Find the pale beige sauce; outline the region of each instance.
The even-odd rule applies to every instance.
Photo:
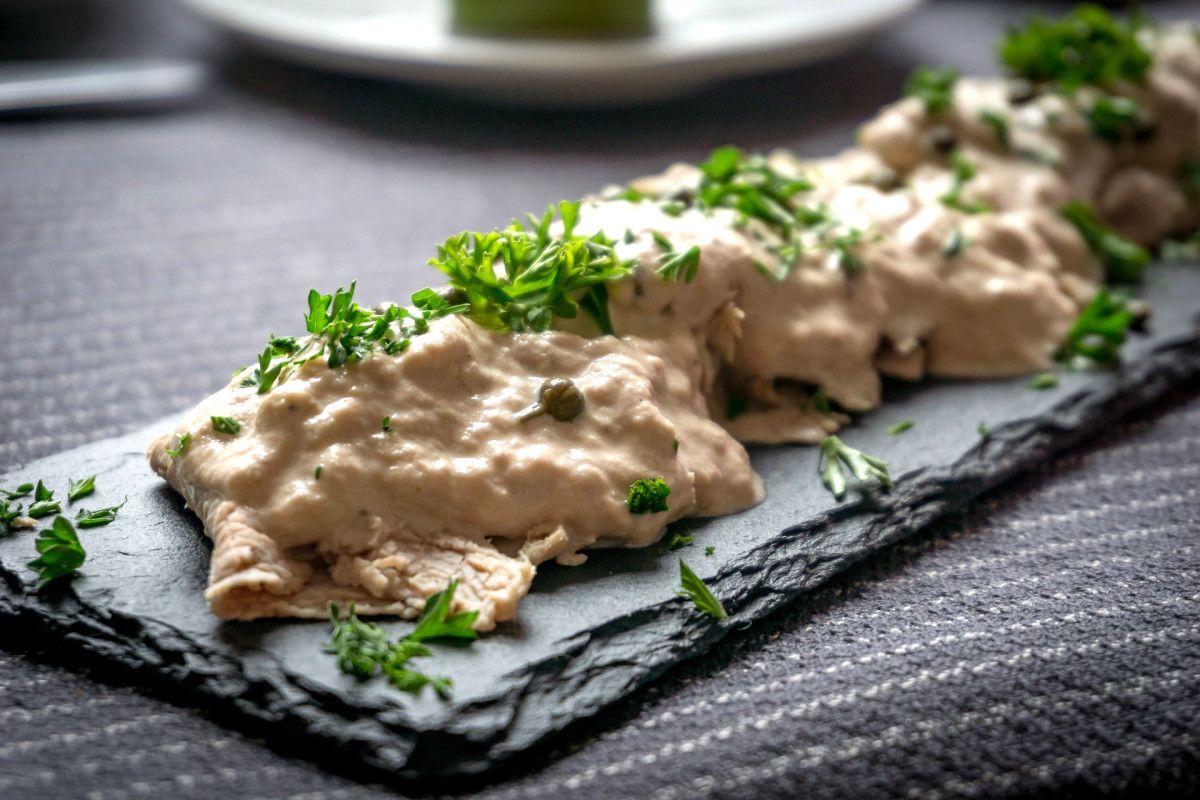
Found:
[[[456,317],[439,320],[400,357],[374,357],[334,371],[315,361],[263,396],[234,380],[148,448],[151,465],[185,496],[215,542],[208,600],[224,617],[323,616],[328,601],[357,602],[360,612],[416,616],[426,597],[457,577],[456,608],[480,610],[479,630],[513,617],[539,562],[580,563],[587,546],[644,546],[658,539],[667,523],[684,516],[734,513],[762,500],[762,488],[739,441],[815,443],[850,419],[842,411],[820,412],[811,401],[816,386],[844,411],[864,412],[880,404],[880,375],[915,380],[927,374],[962,377],[1009,375],[1047,368],[1072,321],[1103,280],[1099,263],[1058,209],[1070,198],[1087,199],[1121,233],[1145,244],[1200,224],[1200,203],[1184,194],[1174,172],[1185,153],[1200,153],[1200,51],[1191,32],[1171,32],[1155,45],[1157,60],[1145,84],[1128,90],[1159,122],[1158,134],[1145,143],[1114,148],[1091,137],[1076,107],[1056,96],[1014,107],[1000,80],[959,80],[952,110],[932,121],[917,100],[902,99],[863,127],[859,146],[832,158],[805,162],[784,151],[770,156],[777,169],[807,176],[817,185],[801,202],[828,206],[841,232],[858,227],[864,241],[853,249],[864,269],[850,276],[814,237],[781,281],[762,275],[754,261],[773,262],[774,234],[753,222],[738,226],[732,211],[664,213],[657,204],[590,199],[583,207],[579,231],[604,230],[638,266],[634,275],[610,288],[610,311],[619,337],[604,337],[583,317],[547,334],[497,335]],[[940,202],[952,182],[945,159],[928,146],[928,132],[934,124],[949,127],[978,172],[961,193],[964,201],[987,203],[991,213],[965,214]],[[586,397],[586,411],[572,422],[517,418],[547,377],[571,377]],[[650,232],[662,232],[678,250],[701,247],[700,269],[693,283],[665,282],[655,274],[661,253]],[[668,512],[634,516],[624,504],[631,481],[661,475],[671,487]],[[695,189],[701,177],[695,167],[678,165],[634,185],[661,196]],[[978,116],[986,108],[1010,118],[1011,151]],[[212,431],[210,415],[233,415],[243,426],[234,438]],[[186,431],[194,438],[182,456],[170,459],[163,451]],[[870,180],[890,171],[901,187],[874,189]],[[945,252],[956,231],[967,243],[956,255]],[[725,412],[732,398],[748,408],[731,420]]]

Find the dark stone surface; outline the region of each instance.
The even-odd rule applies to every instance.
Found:
[[[249,725],[267,724],[277,737],[308,743],[392,779],[482,773],[610,705],[672,666],[704,651],[728,632],[762,617],[868,555],[957,509],[992,486],[1097,432],[1125,413],[1200,377],[1200,347],[1194,317],[1200,274],[1194,267],[1158,267],[1144,291],[1157,309],[1152,334],[1129,343],[1129,364],[1117,373],[1064,374],[1057,391],[1030,390],[1024,380],[890,386],[887,405],[844,434],[849,443],[889,459],[899,480],[892,495],[834,504],[817,480],[813,448],[762,448],[753,457],[768,486],[768,501],[743,515],[682,525],[697,535],[696,546],[681,553],[725,602],[732,618],[716,624],[673,595],[677,560],[663,548],[596,553],[581,569],[545,568],[522,608],[522,618],[465,650],[440,649],[427,668],[453,676],[458,684],[451,702],[400,695],[381,681],[361,684],[339,674],[321,648],[327,626],[318,622],[221,623],[208,613],[202,599],[209,549],[196,521],[146,467],[141,452],[151,430],[85,446],[32,464],[0,479],[0,486],[39,477],[64,487],[67,478],[97,473],[98,494],[81,504],[91,507],[129,499],[117,523],[81,534],[90,555],[83,575],[64,592],[31,595],[32,533],[18,533],[0,541],[0,616],[8,626],[56,638],[63,650]],[[915,420],[913,432],[890,438],[883,429],[899,419]],[[975,427],[985,421],[994,435],[981,441]],[[709,543],[718,549],[711,559],[701,553]]]

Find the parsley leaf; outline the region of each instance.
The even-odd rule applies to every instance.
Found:
[[[669,545],[669,550],[674,550],[693,545],[695,540],[693,535],[678,533],[674,533],[671,538]]]
[[[916,424],[911,420],[902,420],[887,427],[886,431],[888,434],[893,436],[902,434],[912,428]]]
[[[1026,384],[1031,388],[1038,390],[1046,390],[1055,388],[1059,385],[1059,381],[1056,375],[1050,372],[1046,372],[1035,376]]]
[[[715,551],[715,546],[705,546],[704,552],[705,556],[710,556],[714,555]]]
[[[1068,203],[1060,210],[1061,214],[1074,225],[1091,249],[1100,259],[1106,270],[1108,282],[1132,283],[1140,280],[1150,260],[1149,251],[1121,237],[1101,223],[1092,207],[1085,202],[1076,200]]]
[[[683,253],[677,252],[668,238],[659,231],[650,231],[656,244],[664,252],[659,258],[660,268],[655,272],[665,281],[678,281],[682,279],[685,283],[691,283],[697,272],[701,256],[701,251],[698,245],[694,245]]]
[[[984,439],[987,439],[991,437],[991,432],[990,428],[986,423],[981,421],[977,427],[977,432],[980,437]]]
[[[928,114],[937,114],[950,108],[953,103],[953,88],[959,77],[958,71],[951,68],[941,68],[919,67],[912,72],[905,83],[904,95],[915,97],[922,101]]]
[[[30,483],[25,483],[20,485],[13,491],[0,489],[0,493],[4,494],[6,498],[10,500],[17,499],[27,496],[34,490],[34,484]]]
[[[73,480],[69,480],[68,491],[68,500],[72,502],[93,493],[95,489],[95,475],[92,475],[78,481]]]
[[[1120,350],[1134,319],[1134,315],[1128,307],[1126,298],[1102,288],[1080,313],[1068,333],[1057,355],[1060,361],[1070,361],[1078,359],[1104,366],[1118,365],[1121,360]]]
[[[409,641],[418,642],[433,639],[452,639],[470,641],[477,638],[477,633],[471,626],[478,614],[478,611],[464,612],[453,614],[449,613],[458,582],[452,578],[445,590],[434,594],[428,598],[423,612],[419,618],[415,629],[406,637]]]
[[[643,514],[664,512],[669,510],[667,499],[671,492],[669,485],[660,477],[637,479],[629,487],[626,504],[631,514]]]
[[[952,184],[949,190],[939,198],[940,202],[947,207],[969,214],[976,214],[991,211],[990,206],[982,202],[968,203],[962,199],[961,194],[966,184],[975,177],[977,170],[976,165],[956,151],[950,157],[951,166]]]
[[[172,448],[165,448],[166,454],[170,457],[175,458],[180,456],[188,446],[191,440],[191,436],[190,432],[186,432],[178,436],[178,443],[176,447]]]
[[[59,501],[53,499],[53,491],[47,488],[42,480],[38,480],[34,492],[34,501],[24,515],[34,519],[38,519],[55,514],[61,513],[61,506]]]
[[[1138,42],[1139,20],[1119,21],[1097,5],[1083,4],[1059,19],[1033,16],[1020,28],[1010,30],[999,44],[999,57],[1010,72],[1033,82],[1053,83],[1069,94],[1084,85],[1106,86],[1119,81],[1141,82],[1152,63],[1151,54]]]
[[[468,318],[486,328],[501,331],[547,331],[555,317],[574,319],[582,308],[605,334],[613,333],[607,302],[607,283],[625,277],[636,267],[636,261],[617,259],[614,248],[615,242],[599,232],[589,238],[575,234],[580,203],[562,202],[557,206],[563,232],[552,236],[550,232],[554,218],[554,206],[549,207],[541,219],[529,217],[529,228],[516,221],[506,229],[488,233],[464,232],[448,238],[429,263],[447,276],[452,287],[465,294]]]
[[[382,418],[382,431],[388,433],[394,432],[394,430],[391,424],[391,416],[389,415]]]
[[[886,461],[847,446],[837,435],[830,435],[820,443],[818,468],[826,488],[839,500],[844,496],[847,486],[847,471],[858,481],[864,484],[873,479],[887,490],[892,489],[892,482],[889,475]]]
[[[117,506],[93,510],[81,509],[76,513],[75,523],[79,528],[84,529],[107,525],[115,520],[120,509],[124,504]]]
[[[1115,144],[1135,134],[1140,127],[1141,119],[1137,103],[1125,97],[1106,95],[1102,95],[1093,101],[1084,114],[1093,135],[1105,141]]]
[[[986,124],[992,129],[999,144],[1006,148],[1010,145],[1010,122],[1008,116],[1000,112],[989,109],[985,109],[979,112],[979,119]]]
[[[700,611],[719,620],[727,619],[728,615],[719,599],[715,597],[704,582],[702,582],[681,558],[679,559],[681,588],[676,592],[680,596],[688,596]]]
[[[39,557],[26,565],[38,573],[37,591],[41,591],[60,578],[74,574],[85,561],[86,554],[71,523],[64,517],[60,516],[55,519],[51,528],[40,531],[35,542]]]
[[[237,419],[226,416],[211,416],[211,423],[214,430],[220,433],[231,435],[236,435],[240,432],[241,424]]]

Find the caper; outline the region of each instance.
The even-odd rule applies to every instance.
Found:
[[[583,412],[585,404],[584,396],[572,380],[566,378],[556,377],[547,379],[539,387],[537,400],[519,414],[519,419],[523,422],[546,413],[560,422],[570,422]]]
[[[434,290],[437,295],[451,305],[460,305],[468,302],[468,298],[462,290],[447,284],[438,287]]]
[[[939,125],[930,129],[927,136],[927,140],[930,147],[935,151],[942,154],[948,154],[956,149],[958,144],[957,136],[953,130],[948,127]]]
[[[1030,102],[1037,97],[1037,88],[1032,82],[1022,79],[1013,79],[1008,82],[1007,89],[1007,96],[1010,103],[1014,105],[1022,105]]]

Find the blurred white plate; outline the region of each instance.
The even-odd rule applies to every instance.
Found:
[[[189,6],[224,27],[286,57],[338,70],[405,80],[461,90],[508,101],[551,104],[612,103],[664,98],[724,78],[791,66],[847,49],[917,6],[922,0],[659,0],[655,8],[656,32],[646,38],[614,41],[561,41],[494,39],[463,36],[450,31],[450,0],[184,0]]]

